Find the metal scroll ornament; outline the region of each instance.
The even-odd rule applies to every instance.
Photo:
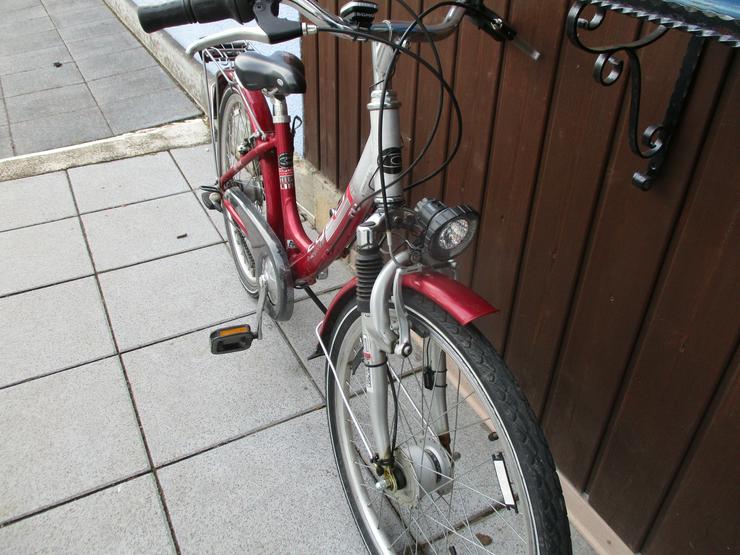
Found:
[[[583,44],[578,31],[592,31],[601,25],[606,15],[607,9],[592,0],[577,0],[572,5],[567,17],[566,31],[571,41],[580,48],[597,55],[592,75],[596,81],[605,86],[613,85],[624,72],[626,61],[629,65],[630,91],[629,122],[629,146],[633,153],[649,161],[646,171],[634,171],[632,178],[632,183],[645,192],[651,188],[665,161],[671,138],[678,124],[685,99],[690,89],[692,78],[701,54],[704,39],[698,35],[691,37],[669,105],[662,123],[649,125],[642,132],[638,132],[642,77],[640,60],[637,54],[638,50],[653,43],[668,31],[669,27],[661,25],[651,32],[637,40],[627,43],[596,47]],[[593,6],[594,12],[590,19],[582,17],[582,12],[589,6]]]

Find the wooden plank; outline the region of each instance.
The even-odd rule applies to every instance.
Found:
[[[360,156],[360,116],[361,112],[360,89],[361,55],[360,45],[346,40],[341,40],[337,43],[338,53],[338,72],[337,76],[338,86],[338,121],[338,180],[335,185],[340,188],[345,188],[351,178]]]
[[[592,504],[632,546],[638,549],[654,517],[727,364],[734,351],[740,327],[737,310],[740,305],[740,195],[737,181],[727,177],[725,163],[737,156],[740,136],[740,71],[735,71],[735,78],[724,91],[697,173],[663,272],[650,316],[643,329],[627,385],[592,481],[588,488]]]
[[[337,43],[338,39],[326,33],[321,33],[318,40],[319,44],[319,53],[318,62],[320,86],[319,103],[319,108],[321,120],[320,134],[320,147],[321,171],[325,177],[336,184],[338,180],[338,143],[339,139],[338,130],[338,70]],[[332,13],[337,13],[337,0],[321,0],[319,4]]]
[[[523,37],[543,54],[536,63],[515,48],[506,45],[493,133],[492,150],[488,166],[487,185],[476,258],[482,262],[477,265],[473,282],[474,289],[500,309],[500,313],[481,322],[481,327],[499,348],[503,345],[505,332],[510,315],[516,277],[529,214],[531,197],[537,173],[563,31],[565,13],[570,2],[562,1],[554,2],[516,1],[511,4],[510,23]]]
[[[408,163],[418,156],[428,139],[434,124],[440,92],[440,82],[425,68],[419,67],[416,91],[414,140],[408,156]],[[445,93],[443,108],[438,129],[430,148],[411,173],[411,179],[415,180],[424,177],[436,169],[444,160],[446,156],[450,118],[448,97]],[[457,38],[457,32],[451,36],[435,43],[441,60],[444,77],[454,87],[454,66]],[[424,197],[441,198],[443,193],[443,173],[411,191],[410,200],[412,206]],[[428,44],[421,44],[419,53],[436,68],[436,63],[431,49]],[[441,8],[437,14],[432,14],[424,20],[428,24],[434,24],[443,18],[445,10]],[[422,6],[426,8],[431,4],[427,3]]]
[[[304,157],[317,168],[321,168],[320,151],[321,121],[319,107],[319,89],[320,85],[318,61],[318,37],[306,37],[301,42],[301,56],[306,70],[307,90],[303,100],[304,132]]]
[[[544,427],[558,466],[578,488],[584,487],[613,407],[677,218],[714,105],[726,58],[725,49],[714,51],[706,57],[697,73],[695,85],[683,116],[681,131],[674,138],[670,160],[660,180],[650,192],[642,192],[631,184],[631,176],[636,168],[644,168],[644,162],[629,150],[627,139],[627,120],[623,120],[597,214],[585,263],[544,418]],[[684,51],[688,38],[685,34],[669,33],[643,53],[642,129],[647,123],[661,120],[672,89],[665,84],[674,82],[681,59],[676,53]]]
[[[515,373],[536,414],[541,415],[580,266],[618,119],[626,80],[622,80],[611,87],[602,87],[593,80],[592,73],[595,57],[572,44],[565,36],[565,42],[551,109],[552,116],[549,124],[521,269],[516,299],[506,345],[506,361]],[[639,25],[634,18],[611,14],[600,28],[587,35],[589,44],[613,44],[636,37]]]
[[[402,154],[404,169],[412,161],[416,108],[416,90],[419,71],[417,61],[406,55],[401,55],[398,61],[394,77],[392,81],[392,86],[396,93],[401,104],[399,115],[400,119],[400,127],[403,144]],[[389,18],[393,20],[410,21],[412,16],[397,2],[389,2]],[[406,3],[418,14],[422,9],[422,0],[410,0]],[[408,46],[413,52],[419,53],[418,44],[412,44]],[[405,180],[404,184],[409,183]]]
[[[456,79],[454,91],[462,110],[463,136],[458,152],[447,169],[444,201],[449,205],[468,204],[481,213],[490,148],[490,132],[498,92],[503,46],[471,24],[466,24],[461,28],[456,59],[456,70],[461,78]],[[458,279],[464,283],[471,283],[475,256],[475,243],[458,260]],[[506,19],[509,4],[508,0],[498,0],[488,5]],[[454,126],[449,138],[448,153],[454,147]]]
[[[740,549],[740,536],[737,521],[737,512],[740,505],[740,483],[738,479],[740,463],[740,350],[733,362],[710,410],[683,469],[677,480],[651,536],[643,549],[644,555],[654,555],[688,553],[705,554],[718,553],[737,553]]]

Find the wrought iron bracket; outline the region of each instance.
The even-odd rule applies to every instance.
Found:
[[[638,132],[642,91],[642,75],[640,61],[636,51],[655,42],[669,30],[669,26],[661,25],[646,35],[632,42],[603,46],[590,46],[582,42],[579,31],[593,31],[602,24],[606,16],[608,3],[591,0],[576,0],[571,6],[566,23],[566,31],[569,38],[577,47],[597,55],[592,77],[599,83],[605,86],[613,85],[623,75],[626,61],[629,68],[630,88],[629,123],[628,139],[630,148],[635,154],[648,161],[647,169],[633,172],[632,183],[643,191],[650,190],[666,161],[671,141],[680,123],[683,110],[692,86],[695,72],[702,53],[705,37],[695,33],[689,41],[669,103],[661,123],[648,125],[642,132]],[[594,6],[594,12],[590,19],[582,17],[583,11],[589,6]]]

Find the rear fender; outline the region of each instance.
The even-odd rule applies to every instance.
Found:
[[[402,277],[404,289],[415,291],[446,310],[460,325],[466,325],[483,316],[499,311],[479,295],[463,284],[439,272],[427,271],[407,274]],[[355,297],[356,278],[352,277],[337,293],[330,304],[320,326],[320,334],[322,343],[326,345],[331,336],[338,317],[342,310]],[[323,354],[319,345],[316,354]]]

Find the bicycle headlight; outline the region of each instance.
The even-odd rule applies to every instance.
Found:
[[[459,255],[468,247],[476,233],[480,216],[471,207],[464,205],[449,207],[437,200],[425,198],[416,205],[415,210],[420,225],[424,228],[423,237],[423,249],[432,258],[439,261],[446,261]]]

